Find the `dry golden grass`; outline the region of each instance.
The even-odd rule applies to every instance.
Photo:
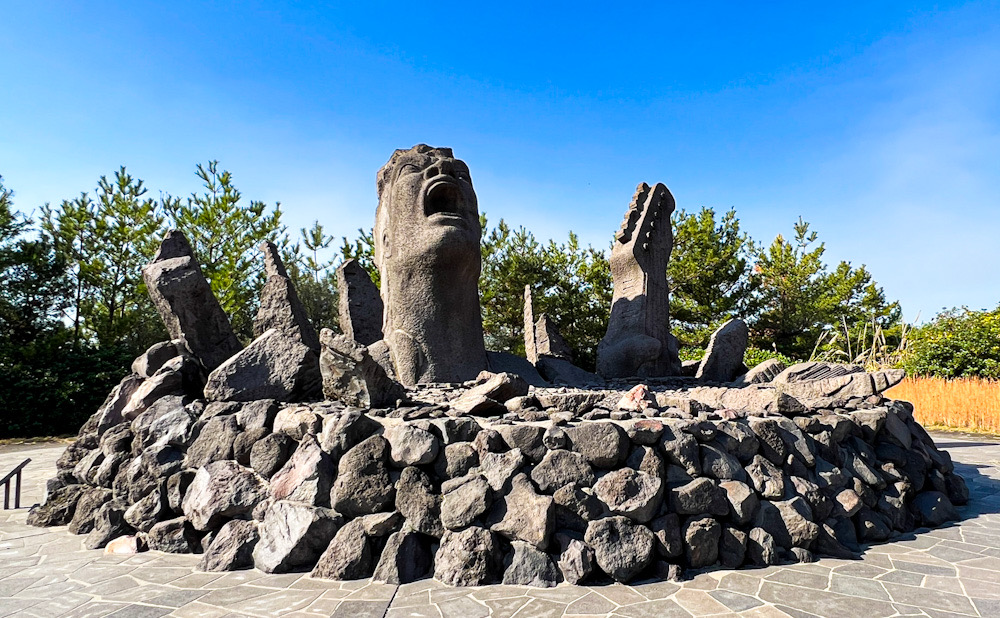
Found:
[[[915,408],[914,416],[924,427],[938,427],[996,434],[1000,434],[1000,381],[971,378],[946,379],[940,378],[908,377],[902,382],[885,393],[887,397],[912,402]]]

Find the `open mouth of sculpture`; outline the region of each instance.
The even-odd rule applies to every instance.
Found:
[[[425,216],[433,218],[463,219],[464,199],[461,189],[454,181],[448,179],[435,181],[426,191],[423,202]]]

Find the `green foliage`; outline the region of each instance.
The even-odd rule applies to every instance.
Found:
[[[133,178],[122,166],[110,181],[105,175],[99,179],[94,201],[85,193],[54,208],[42,207],[41,233],[68,267],[73,292],[66,316],[73,323],[73,342],[76,346],[84,340],[94,339],[101,345],[123,345],[137,351],[164,337],[165,332],[146,293],[140,270],[155,251],[163,231],[164,218],[157,202],[144,196],[147,192],[142,180]]]
[[[33,436],[75,432],[103,400],[111,386],[121,378],[123,364],[116,347],[102,354],[89,345],[72,346],[73,331],[65,326],[59,317],[69,305],[72,291],[65,261],[47,239],[29,239],[20,237],[32,222],[13,210],[12,192],[4,189],[0,178],[0,280],[4,283],[0,288],[0,438]]]
[[[219,170],[218,161],[211,161],[206,165],[197,164],[196,175],[203,181],[204,193],[193,194],[184,202],[176,198],[167,198],[163,204],[172,226],[184,232],[190,242],[203,271],[222,307],[230,317],[234,331],[245,341],[252,339],[252,325],[259,303],[259,294],[266,278],[257,248],[266,239],[281,245],[285,229],[281,223],[282,212],[278,203],[271,209],[262,201],[243,201],[241,192],[233,185],[231,172]]]
[[[592,369],[596,361],[596,347],[606,330],[612,290],[610,270],[606,255],[590,246],[581,247],[577,237],[571,232],[566,243],[541,244],[523,227],[513,229],[502,219],[494,229],[487,231],[485,215],[483,221],[484,238],[481,246],[483,263],[480,290],[484,332],[489,349],[524,355],[523,295],[526,284],[531,286],[535,317],[545,312],[559,328],[560,332],[574,350],[574,361],[581,367]]]
[[[368,273],[375,286],[380,288],[380,275],[375,263],[373,229],[366,231],[362,229],[358,229],[358,236],[351,243],[345,236],[342,240],[342,245],[340,249],[341,256],[344,261],[351,259],[356,259],[359,263]]]
[[[907,351],[904,356],[903,366],[910,375],[935,376],[948,378],[963,377],[974,377],[1000,379],[1000,305],[996,309],[985,311],[974,311],[965,307],[946,310],[939,314],[929,323],[909,331]]]
[[[799,362],[799,360],[792,358],[771,350],[756,348],[751,346],[745,351],[744,358],[744,363],[747,368],[752,368],[761,363],[772,358],[776,358],[788,367]]]
[[[339,324],[338,295],[337,280],[334,268],[334,260],[321,260],[320,253],[330,247],[335,237],[326,234],[322,225],[317,220],[309,230],[304,228],[300,229],[301,242],[287,248],[284,260],[291,280],[305,308],[306,312],[316,329],[328,328],[340,333]]]
[[[865,324],[873,323],[887,329],[898,321],[900,313],[898,303],[887,303],[882,289],[873,282],[871,275],[864,266],[854,268],[847,262],[841,262],[831,273],[822,259],[826,244],[817,242],[817,233],[809,231],[809,225],[800,218],[794,227],[795,237],[790,243],[780,233],[768,248],[757,249],[755,270],[760,280],[758,299],[763,310],[751,321],[752,341],[756,346],[764,348],[774,347],[780,353],[797,358],[808,358],[818,351],[840,350],[842,357],[848,356],[847,344]],[[838,330],[842,324],[847,324],[852,337],[843,339],[830,337],[829,333]],[[818,350],[818,346],[829,347]],[[853,358],[842,358],[849,362]]]
[[[749,261],[752,244],[747,234],[742,232],[735,211],[731,209],[717,220],[715,210],[703,207],[697,214],[679,210],[673,214],[674,243],[668,270],[671,292],[670,315],[672,331],[680,340],[683,346],[705,346],[712,332],[725,321],[733,317],[747,318],[756,311],[756,298],[754,293],[759,283]]]

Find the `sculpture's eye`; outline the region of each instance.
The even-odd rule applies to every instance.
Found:
[[[454,173],[455,178],[467,182],[471,182],[471,177],[469,171],[464,169],[456,169]]]
[[[420,167],[415,164],[411,163],[407,163],[400,166],[396,178],[403,176],[405,174],[418,173],[421,171]]]

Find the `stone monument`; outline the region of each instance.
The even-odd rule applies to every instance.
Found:
[[[674,198],[664,184],[658,183],[652,187],[642,182],[638,187],[614,242],[610,262],[614,287],[612,306],[607,332],[597,348],[597,371],[604,378],[617,378],[633,376],[654,377],[680,375],[677,340],[669,332],[669,289],[666,272],[673,243],[670,216],[675,207]]]
[[[407,386],[429,382],[459,382],[472,379],[487,368],[487,357],[483,338],[478,285],[481,268],[480,240],[481,232],[477,200],[468,167],[463,161],[454,158],[451,149],[430,147],[422,144],[407,150],[397,150],[378,174],[377,187],[379,198],[374,231],[375,256],[381,279],[381,293],[384,305],[383,336],[388,347],[397,379]]]

